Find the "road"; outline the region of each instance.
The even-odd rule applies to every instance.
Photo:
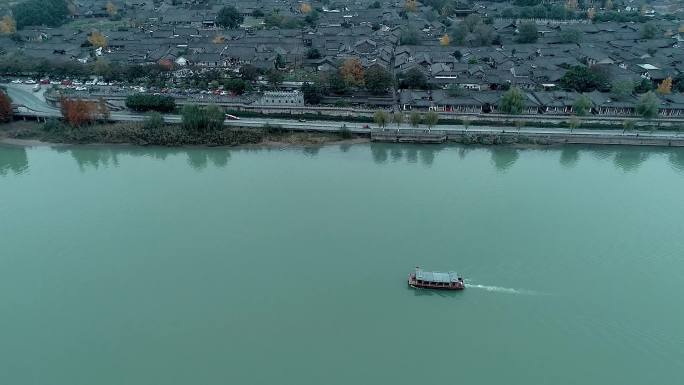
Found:
[[[670,139],[679,140],[684,139],[684,134],[676,131],[641,131],[633,130],[626,132],[617,130],[551,128],[524,127],[519,129],[511,127],[472,126],[466,127],[462,125],[439,125],[434,131],[444,131],[448,133],[494,134],[507,133],[558,136],[589,136],[599,138],[628,138],[637,137],[645,139]],[[370,128],[364,128],[369,124],[348,121],[308,120],[303,122],[296,119],[270,118],[257,117],[259,118],[242,118],[238,120],[227,120],[224,125],[251,128],[262,128],[270,125],[290,130],[332,132],[338,132],[343,126],[358,134],[370,134]],[[59,109],[49,106],[45,101],[40,92],[32,93],[31,86],[15,84],[6,84],[7,93],[15,104],[23,105],[27,110],[19,113],[22,115],[46,118],[55,117],[62,117]],[[145,120],[145,115],[126,112],[112,112],[110,119],[114,121],[126,121],[133,122]],[[163,119],[169,123],[181,123],[181,115],[167,114]],[[392,125],[386,129],[391,130],[408,130],[414,128],[404,127],[396,127]]]

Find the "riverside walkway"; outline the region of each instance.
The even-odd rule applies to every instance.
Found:
[[[466,137],[483,135],[508,138],[517,137],[535,138],[548,143],[603,144],[673,146],[684,146],[684,134],[678,131],[658,130],[651,131],[641,130],[582,129],[531,127],[507,127],[479,126],[472,123],[468,126],[458,125],[439,125],[435,128],[399,126],[381,128],[371,124],[340,120],[312,120],[302,121],[295,118],[290,119],[263,117],[255,117],[236,120],[227,120],[224,124],[228,126],[247,128],[265,128],[269,127],[295,131],[324,132],[335,133],[344,128],[355,134],[370,136],[373,141],[441,143],[449,141],[459,141]],[[8,85],[7,92],[11,99],[22,106],[16,116],[41,119],[54,118],[61,118],[60,110],[48,105],[45,100],[25,89]],[[147,115],[123,111],[111,112],[110,120],[118,122],[139,122],[144,120]],[[163,117],[167,123],[176,124],[181,122],[181,115],[167,114]]]

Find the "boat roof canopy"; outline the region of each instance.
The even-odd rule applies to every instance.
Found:
[[[444,282],[442,283],[456,282],[458,281],[458,277],[457,273],[453,271],[447,272],[432,272],[417,270],[416,273],[416,279],[419,280],[431,282]]]

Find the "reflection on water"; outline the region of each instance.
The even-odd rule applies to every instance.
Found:
[[[575,146],[565,146],[562,150],[560,156],[560,164],[567,168],[575,166],[579,159],[579,149]]]
[[[227,167],[232,153],[281,151],[277,149],[268,147],[220,148],[187,148],[92,146],[74,146],[72,147],[53,147],[52,150],[61,153],[68,153],[76,162],[81,170],[118,167],[123,156],[142,157],[164,160],[171,156],[181,156],[186,158],[187,164],[195,170],[201,171],[212,165],[218,168]],[[367,145],[360,145],[356,148],[363,152],[370,150],[373,161],[377,164],[385,164],[389,161],[395,163],[404,160],[408,163],[418,163],[429,168],[434,163],[436,155],[445,149],[463,159],[471,152],[489,151],[492,163],[499,172],[507,172],[520,158],[520,150],[514,147],[494,146],[486,148],[475,146],[452,146],[388,143],[371,143]],[[684,149],[678,148],[659,149],[640,147],[591,147],[565,146],[560,149],[559,162],[563,167],[575,167],[580,159],[580,151],[587,153],[592,157],[603,160],[610,157],[616,167],[626,172],[634,171],[653,154],[666,156],[673,169],[684,172]],[[2,146],[0,150],[0,175],[25,173],[29,167],[26,148],[18,146]],[[309,157],[315,157],[326,146],[309,146],[301,148],[302,153]],[[342,152],[349,152],[353,145],[340,143],[339,148]],[[549,152],[556,152],[556,149],[548,149]]]
[[[382,164],[387,162],[388,156],[388,145],[383,143],[379,143],[373,142],[370,146],[371,151],[373,159],[376,164]]]
[[[668,159],[673,168],[679,171],[683,171],[684,173],[684,149],[678,148],[676,149],[672,149],[670,155],[669,153]]]
[[[649,157],[650,153],[645,151],[638,147],[627,147],[622,149],[615,154],[614,161],[615,165],[619,168],[626,172],[636,171],[642,163]]]
[[[422,164],[429,167],[434,162],[435,154],[439,149],[438,147],[434,146],[424,146],[420,151],[420,157]]]
[[[408,162],[411,163],[417,163],[418,155],[417,146],[415,145],[409,145],[406,151],[406,157]]]
[[[25,147],[5,146],[0,146],[0,176],[8,175],[10,172],[17,175],[25,173],[28,169],[28,159]]]
[[[490,149],[492,160],[497,170],[502,171],[506,171],[512,167],[514,163],[518,160],[519,156],[519,152],[517,149],[509,147],[494,147]]]
[[[403,156],[403,152],[402,147],[398,146],[392,146],[390,150],[390,155],[393,161],[396,162],[401,160]]]
[[[319,152],[321,148],[321,146],[308,146],[303,148],[303,152],[306,156],[311,157],[315,157]]]

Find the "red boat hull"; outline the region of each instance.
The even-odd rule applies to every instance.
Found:
[[[422,282],[419,283],[416,279],[414,272],[409,275],[408,282],[409,286],[416,288],[434,289],[441,290],[465,290],[465,285],[462,281],[454,282],[448,285],[440,285]]]

